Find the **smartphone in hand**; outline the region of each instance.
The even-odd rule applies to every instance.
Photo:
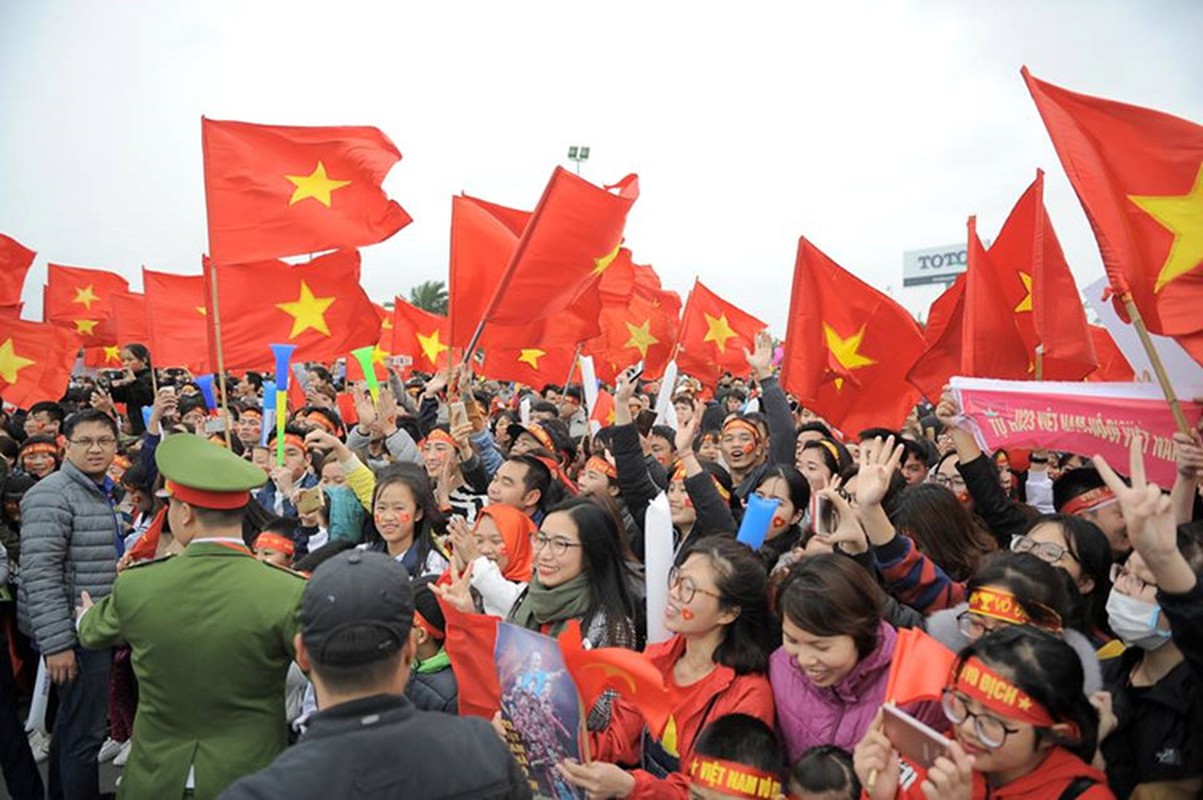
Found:
[[[883,730],[887,737],[900,754],[924,768],[930,768],[940,756],[949,756],[949,739],[932,728],[891,704],[885,704],[883,708]]]

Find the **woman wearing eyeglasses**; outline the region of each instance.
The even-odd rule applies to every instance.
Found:
[[[650,731],[637,709],[620,699],[614,702],[611,722],[602,732],[591,734],[592,763],[565,762],[560,766],[565,777],[594,797],[681,798],[689,797],[689,776],[683,771],[691,761],[696,738],[708,723],[729,714],[741,713],[753,716],[772,726],[774,718],[772,691],[765,675],[772,627],[766,602],[767,578],[761,561],[750,549],[728,537],[714,536],[691,544],[679,566],[670,571],[668,604],[665,610],[665,626],[675,635],[667,641],[647,646],[646,655],[664,676],[666,686],[677,695],[676,705],[664,731]],[[624,770],[618,764],[640,764],[638,769]]]
[[[898,753],[877,721],[856,747],[853,764],[869,799],[900,798],[1009,800],[1023,798],[1102,800],[1114,797],[1101,770],[1091,767],[1099,726],[1099,716],[1084,693],[1080,662],[1064,641],[1030,628],[1011,627],[992,633],[964,649],[954,665],[940,705],[952,729],[948,750],[927,769],[910,762],[903,778]]]

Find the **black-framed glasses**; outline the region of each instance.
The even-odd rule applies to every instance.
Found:
[[[950,476],[936,472],[932,472],[929,478],[931,482],[954,490],[967,488],[964,479],[962,476]]]
[[[1002,747],[1008,735],[1019,732],[1021,730],[1007,727],[1003,721],[991,715],[973,712],[968,707],[966,699],[950,687],[944,689],[941,700],[942,708],[947,719],[955,725],[959,725],[972,717],[975,735],[987,748],[994,749]]]
[[[699,588],[691,577],[682,576],[678,567],[672,567],[668,574],[668,585],[671,591],[675,591],[683,603],[692,603],[695,597],[699,593],[713,597],[717,600],[722,600],[722,596],[715,592]]]
[[[531,535],[532,548],[536,553],[545,548],[549,547],[553,556],[560,558],[564,556],[570,548],[578,548],[582,546],[580,543],[574,543],[563,537],[549,537],[540,532]]]
[[[1013,535],[1010,546],[1011,552],[1022,553],[1029,553],[1050,564],[1057,562],[1064,556],[1068,556],[1075,561],[1080,561],[1069,549],[1068,547],[1051,542],[1037,542],[1026,535]]]

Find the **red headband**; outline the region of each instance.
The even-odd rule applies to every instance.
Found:
[[[746,765],[721,759],[702,756],[695,756],[690,763],[688,771],[692,785],[719,791],[727,796],[746,798],[753,800],[771,800],[781,793],[781,786],[777,776]]]
[[[554,454],[559,451],[549,433],[541,426],[533,424],[528,426],[523,426],[523,430],[532,436],[550,453]]]
[[[256,538],[254,543],[255,549],[265,548],[281,552],[287,555],[292,556],[295,552],[295,543],[290,539],[279,534],[265,531],[259,534]]]
[[[617,479],[617,471],[616,466],[600,456],[591,456],[585,464],[585,470],[593,470],[603,474],[612,479]]]
[[[434,627],[419,611],[415,609],[413,619],[414,625],[420,628],[433,638],[441,641],[445,639],[445,633]]]
[[[307,414],[305,418],[307,421],[323,429],[332,435],[337,435],[338,430],[331,420],[323,414],[315,411]]]
[[[1103,486],[1091,490],[1072,498],[1063,505],[1061,513],[1068,515],[1074,515],[1078,513],[1091,510],[1115,500],[1115,496],[1110,488]]]
[[[738,428],[743,429],[750,433],[755,441],[759,443],[761,439],[761,434],[759,428],[753,423],[745,419],[736,417],[731,419],[723,426],[722,430],[724,434],[731,428]]]
[[[954,688],[994,712],[1009,719],[1044,728],[1054,725],[1055,721],[1047,709],[1015,685],[992,670],[976,657],[970,657],[961,667]]]
[[[459,445],[454,438],[447,432],[439,428],[435,428],[426,437],[425,442],[430,443],[441,443],[446,444],[457,450]]]
[[[714,474],[710,474],[713,483],[719,494],[725,502],[730,502],[730,493]],[[686,476],[685,473],[685,466],[679,462],[672,475],[670,482],[684,481]]]
[[[1014,596],[1007,592],[990,588],[982,588],[971,593],[968,602],[968,611],[977,615],[991,618],[1017,625],[1035,625],[1026,611]],[[1061,629],[1060,615],[1050,609],[1045,609],[1055,621],[1055,626],[1043,625],[1036,626],[1058,633]]]
[[[59,454],[59,450],[57,446],[46,442],[36,442],[22,447],[19,452],[19,457],[23,458],[28,455],[37,454],[47,454],[57,458]]]
[[[244,417],[249,417],[254,416],[261,420],[263,416],[262,412],[256,408],[247,408],[242,411],[241,414]]]
[[[131,461],[127,458],[120,455],[114,457],[112,464],[124,469],[128,469],[131,465]]]
[[[284,436],[284,441],[286,445],[292,445],[303,451],[305,450],[305,444],[303,438],[293,433],[286,433]],[[277,437],[273,434],[268,443],[274,442]]]
[[[245,490],[237,491],[209,491],[183,485],[169,479],[165,483],[165,491],[169,497],[200,507],[223,510],[231,510],[243,507],[250,501],[250,492]]]

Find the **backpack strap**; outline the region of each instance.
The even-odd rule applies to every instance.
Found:
[[[1073,780],[1059,796],[1059,800],[1074,800],[1083,794],[1098,783],[1095,779],[1083,776]]]

